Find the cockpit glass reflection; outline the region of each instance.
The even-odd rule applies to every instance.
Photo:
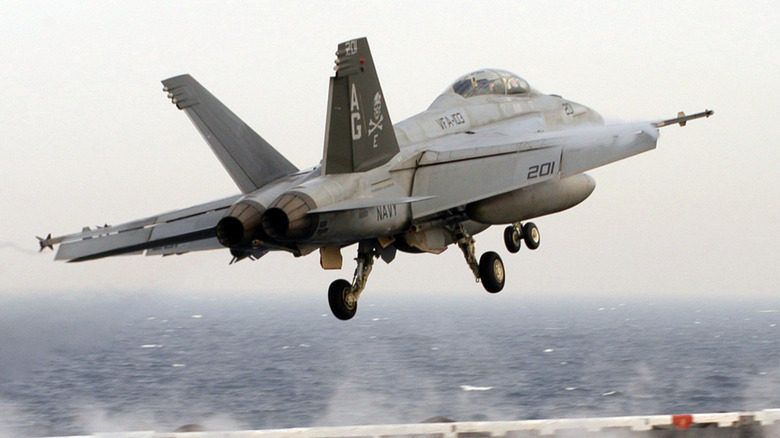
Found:
[[[519,95],[529,93],[530,87],[526,81],[513,73],[507,71],[492,69],[486,69],[473,72],[459,78],[446,90],[455,93],[467,98],[484,95]]]

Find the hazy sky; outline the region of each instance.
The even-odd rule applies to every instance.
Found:
[[[595,194],[574,210],[535,220],[543,236],[540,250],[510,255],[504,247],[499,226],[477,236],[477,252],[494,250],[503,256],[509,278],[501,296],[514,297],[566,294],[769,297],[778,295],[780,195],[776,173],[780,157],[778,141],[780,7],[776,2],[682,1],[610,1],[504,2],[65,2],[3,1],[0,17],[0,176],[0,294],[22,295],[42,291],[67,293],[80,290],[151,290],[201,293],[286,291],[299,298],[322,299],[331,280],[352,277],[354,248],[347,248],[342,272],[321,271],[316,253],[298,260],[283,252],[231,266],[227,250],[172,257],[123,257],[78,264],[54,263],[52,251],[37,255],[36,235],[72,233],[88,225],[115,224],[235,194],[238,190],[183,112],[177,110],[163,94],[159,80],[186,72],[192,75],[299,167],[310,167],[321,159],[328,83],[338,42],[363,35],[369,39],[392,119],[397,122],[421,111],[457,76],[487,66],[516,72],[537,89],[589,105],[611,121],[654,120],[711,108],[717,115],[682,127],[663,128],[657,150],[590,172],[597,182]],[[455,246],[439,256],[401,254],[390,266],[378,261],[363,299],[406,291],[435,294],[484,294]]]

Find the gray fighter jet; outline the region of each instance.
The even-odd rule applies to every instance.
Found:
[[[457,78],[425,111],[393,126],[366,38],[347,41],[338,46],[335,73],[331,78],[323,158],[317,167],[300,171],[188,74],[163,80],[164,89],[175,105],[189,116],[241,191],[239,195],[114,226],[107,226],[62,236],[39,238],[41,249],[59,246],[55,259],[77,262],[124,254],[169,255],[211,249],[229,249],[234,261],[259,258],[271,251],[286,251],[299,258],[318,250],[323,269],[341,269],[343,248],[357,243],[357,266],[352,281],[336,280],[329,286],[328,300],[335,317],[344,320],[352,318],[376,257],[390,263],[399,251],[410,253],[439,253],[457,243],[475,277],[491,294],[501,291],[505,283],[505,268],[497,252],[486,252],[478,259],[473,236],[494,224],[509,224],[504,233],[507,250],[517,253],[523,242],[531,250],[540,246],[539,228],[526,220],[566,210],[585,200],[595,188],[595,180],[584,172],[655,148],[660,127],[711,115],[712,110],[664,121],[605,125],[601,116],[590,108],[555,95],[542,94],[517,75],[502,70],[484,69]]]

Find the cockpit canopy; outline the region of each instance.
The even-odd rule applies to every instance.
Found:
[[[465,75],[459,78],[448,87],[446,91],[458,94],[465,98],[484,95],[522,95],[531,93],[531,88],[525,80],[510,72],[496,69],[483,69]]]

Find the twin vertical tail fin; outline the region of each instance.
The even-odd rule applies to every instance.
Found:
[[[162,82],[169,97],[176,106],[187,114],[242,192],[249,193],[277,179],[299,170],[190,75],[185,74],[167,79]]]
[[[361,38],[341,43],[338,48],[335,73],[330,82],[328,118],[326,129],[323,163],[323,173],[336,174],[367,171],[386,163],[400,151],[366,38]],[[194,79],[187,74],[163,80],[164,89],[177,107],[186,112],[243,193],[251,192],[273,181],[298,170],[292,164]]]
[[[400,151],[366,38],[361,38],[341,43],[338,47],[335,74],[330,80],[329,103],[324,147],[323,174],[337,174],[366,171],[385,164]]]

